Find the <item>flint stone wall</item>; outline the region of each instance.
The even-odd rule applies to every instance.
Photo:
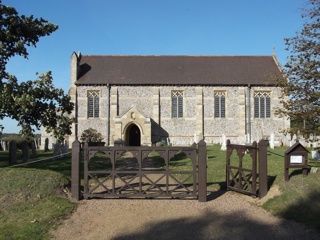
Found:
[[[125,125],[118,129],[114,129],[114,124],[115,118],[124,114],[132,108],[137,109],[146,119],[151,118],[153,129],[157,128],[157,130],[151,130],[151,135],[148,140],[151,145],[151,136],[154,139],[163,139],[176,145],[190,145],[195,139],[200,140],[203,136],[207,143],[220,143],[223,134],[234,142],[241,143],[245,143],[247,132],[247,117],[246,112],[248,108],[247,103],[247,87],[205,86],[200,87],[188,86],[112,86],[110,90],[106,86],[78,86],[78,133],[80,137],[82,132],[90,127],[99,131],[104,137],[112,139],[116,136],[123,134]],[[274,132],[276,142],[284,136],[279,132],[289,126],[289,121],[283,118],[280,118],[275,115],[275,108],[282,106],[279,99],[281,91],[274,87],[252,87],[251,92],[251,141],[258,141],[263,137],[267,136]],[[254,101],[253,96],[254,91],[271,91],[271,119],[254,119]],[[87,113],[87,96],[89,90],[96,90],[100,91],[100,118],[88,118]],[[183,118],[171,118],[171,90],[179,90],[183,91]],[[214,117],[214,91],[225,91],[226,101],[226,117],[221,119]],[[109,105],[111,114],[110,117],[110,134],[108,131],[108,125],[107,120]],[[153,110],[155,107],[159,108],[158,112]],[[109,91],[112,92],[109,102]],[[121,133],[111,132],[113,131],[122,131]],[[198,93],[200,88],[201,94]]]

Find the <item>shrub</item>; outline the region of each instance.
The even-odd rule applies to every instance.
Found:
[[[85,130],[84,130],[82,134],[81,135],[80,140],[84,142],[101,142],[103,138],[101,133],[97,132],[97,130],[90,128]]]
[[[31,143],[35,140],[32,138],[24,138],[16,136],[11,136],[13,137],[4,137],[0,140],[10,143],[8,142],[14,141],[16,143],[17,149],[22,149],[23,143],[26,141],[29,146],[30,147],[31,147]]]

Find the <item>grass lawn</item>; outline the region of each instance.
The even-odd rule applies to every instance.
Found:
[[[61,219],[65,217],[75,209],[75,204],[70,202],[63,194],[63,189],[70,184],[70,177],[71,161],[70,156],[61,159],[42,161],[18,167],[6,168],[8,165],[8,152],[1,151],[0,154],[0,174],[1,178],[0,185],[0,239],[6,240],[15,239],[47,239],[51,238],[48,234],[49,230],[55,228]],[[30,161],[37,161],[44,158],[52,157],[52,153],[47,153],[39,151],[36,158],[30,159]],[[21,163],[20,159],[18,162]]]
[[[60,219],[66,216],[74,210],[75,206],[66,198],[61,196],[61,189],[65,186],[70,185],[71,165],[71,156],[60,159],[52,159],[44,161],[38,161],[39,159],[51,157],[53,153],[47,153],[39,151],[36,158],[28,160],[37,162],[17,167],[7,168],[8,164],[8,152],[0,152],[0,173],[1,177],[0,186],[0,239],[44,239],[49,238],[48,231],[56,226]],[[268,167],[269,187],[278,186],[282,194],[273,198],[268,200],[262,207],[271,212],[282,217],[303,223],[316,228],[320,233],[320,191],[319,187],[320,171],[303,178],[301,169],[290,170],[290,181],[284,182],[284,153],[288,147],[277,147],[274,149],[268,149]],[[207,148],[208,165],[207,172],[208,191],[214,191],[226,188],[225,177],[226,152],[220,150],[220,145],[214,145]],[[192,162],[180,155],[175,160],[173,165],[175,168],[188,169]],[[320,167],[320,161],[309,161],[309,166]]]

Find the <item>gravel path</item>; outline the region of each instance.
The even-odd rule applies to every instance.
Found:
[[[162,200],[132,199],[82,200],[74,214],[53,232],[54,239],[61,240],[82,240],[95,239],[104,240],[111,239],[115,240],[142,239],[185,239],[200,240],[213,239],[320,239],[320,234],[315,231],[311,230],[300,224],[277,218],[256,205],[250,197],[232,192],[221,192],[212,193],[209,197],[211,199],[205,203],[201,203],[196,200]]]

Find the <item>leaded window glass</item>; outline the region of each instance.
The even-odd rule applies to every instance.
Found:
[[[88,117],[91,118],[98,118],[99,116],[99,92],[97,91],[88,91]]]
[[[183,91],[172,91],[172,118],[182,118],[183,116]]]
[[[215,118],[225,118],[225,95],[226,95],[224,91],[216,91],[214,94],[214,114]]]
[[[269,92],[254,92],[254,117],[257,118],[270,118],[270,114],[271,104],[270,97],[271,93]]]

